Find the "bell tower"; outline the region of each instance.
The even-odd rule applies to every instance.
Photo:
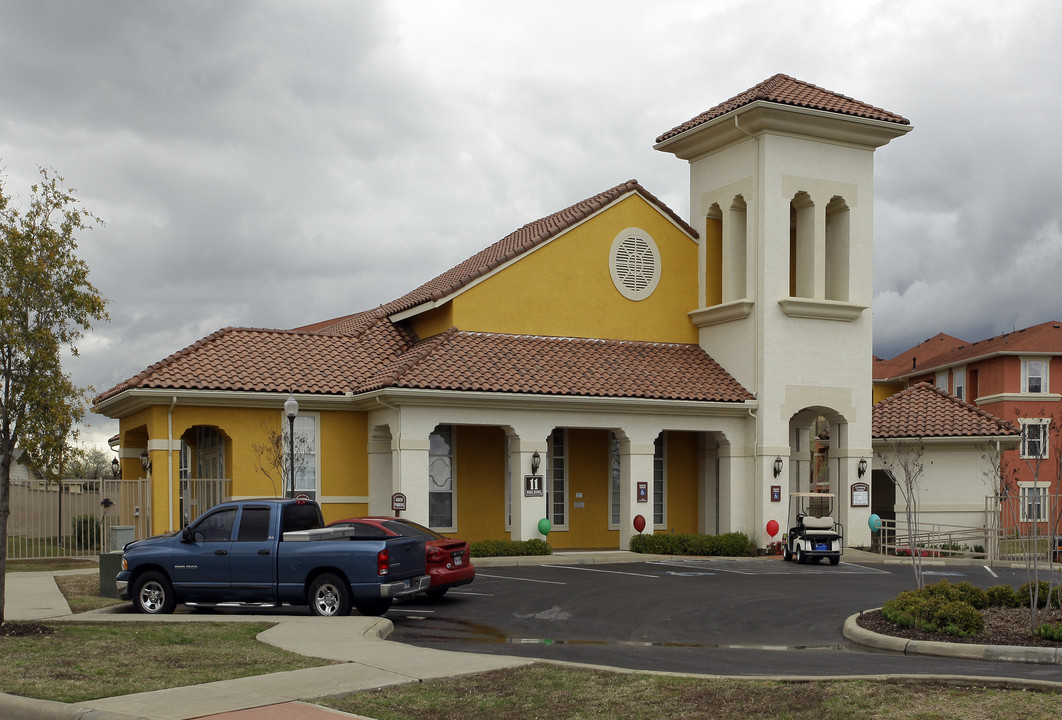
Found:
[[[730,528],[761,528],[772,518],[784,524],[789,492],[812,490],[815,434],[809,428],[823,417],[829,424],[827,466],[830,491],[835,493],[848,545],[869,544],[868,508],[850,506],[850,488],[858,478],[859,460],[871,458],[872,380],[873,151],[912,129],[908,119],[780,73],[659,136],[655,148],[690,162],[691,224],[702,235],[699,251],[699,307],[690,311],[702,348],[756,396],[755,447],[745,448],[754,477],[731,479],[743,483],[752,508],[726,508]],[[781,500],[772,502],[771,487],[781,485]]]

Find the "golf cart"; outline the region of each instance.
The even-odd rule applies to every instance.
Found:
[[[798,563],[817,562],[822,558],[828,558],[831,565],[838,565],[842,552],[843,526],[832,517],[836,497],[834,493],[790,493],[790,503],[788,523],[790,528],[785,539],[783,550],[783,558],[788,561],[795,557]]]

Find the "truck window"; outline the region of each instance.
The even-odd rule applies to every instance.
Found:
[[[243,507],[237,538],[237,542],[262,542],[268,540],[270,523],[270,509],[266,507]]]
[[[308,503],[306,504],[292,504],[283,506],[281,533],[296,531],[315,529],[322,527],[322,520],[317,505]]]
[[[194,531],[202,536],[204,542],[225,542],[230,540],[236,513],[236,508],[229,508],[209,514],[194,526]]]

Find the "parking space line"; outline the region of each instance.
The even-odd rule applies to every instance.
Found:
[[[499,576],[484,574],[477,571],[477,577],[498,579],[513,580],[538,583],[560,585],[565,585],[568,583],[561,582],[518,577],[504,576]]]
[[[547,567],[561,569],[577,570],[589,572],[594,572],[625,575],[638,577],[655,578],[659,577],[658,575],[606,570],[584,567],[586,566],[566,566],[544,565],[541,567]]]

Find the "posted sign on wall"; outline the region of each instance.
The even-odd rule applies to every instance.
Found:
[[[525,482],[524,497],[544,497],[544,477],[541,475],[525,475]]]

